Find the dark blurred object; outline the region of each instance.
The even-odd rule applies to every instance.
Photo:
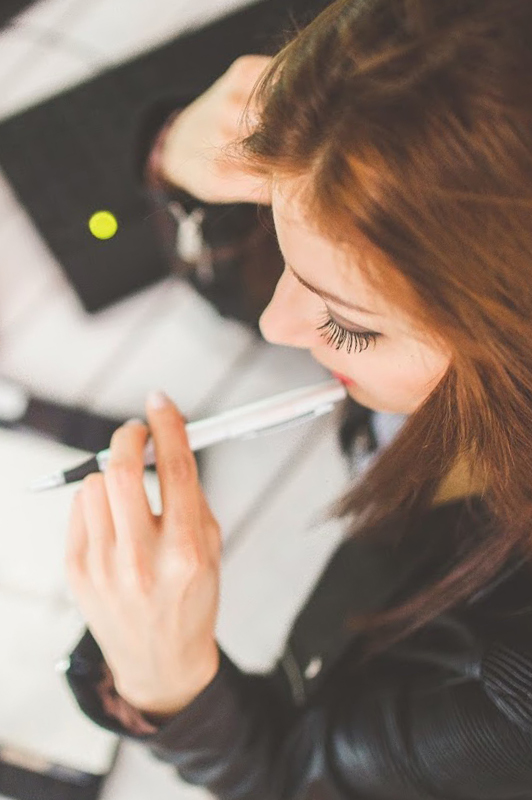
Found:
[[[83,407],[65,404],[37,396],[21,385],[5,378],[0,378],[0,427],[16,430],[35,432],[48,438],[79,449],[95,452],[108,447],[113,432],[125,421],[121,418],[116,418],[94,412]]]
[[[261,209],[260,218],[253,207],[254,217],[242,238],[225,249],[211,245],[214,257],[211,275],[205,276],[200,270],[191,270],[188,279],[203,296],[212,303],[223,316],[239,319],[249,325],[259,334],[259,318],[271,299],[276,285],[283,271],[284,263],[273,230],[273,221],[266,225],[263,218],[272,216],[270,209]],[[231,208],[230,212],[235,222],[244,216],[244,206]]]
[[[176,274],[186,279],[213,305],[222,316],[240,320],[258,332],[259,317],[271,298],[284,267],[283,259],[277,243],[271,209],[249,204],[230,204],[218,205],[201,202],[185,192],[147,177],[146,193],[153,206],[152,219],[158,227],[161,244],[165,247],[167,259]]]
[[[379,447],[374,426],[374,412],[358,403],[349,396],[344,403],[339,432],[339,442],[342,453],[351,464],[354,460],[357,449],[362,453],[367,454],[375,453]]]
[[[204,91],[242,53],[272,53],[282,41],[282,32],[292,27],[291,18],[306,22],[328,3],[323,0],[264,0],[200,29],[184,35],[158,49],[111,70],[84,84],[12,117],[0,125],[0,164],[12,186],[71,281],[86,310],[94,312],[168,274],[171,268],[152,216],[153,210],[138,178],[138,130],[149,107],[163,100],[179,107]],[[87,222],[99,210],[109,210],[118,220],[118,230],[112,238],[100,241],[91,234]]]
[[[87,311],[97,311],[174,271],[186,278],[222,315],[239,319],[258,331],[258,318],[269,300],[283,267],[269,210],[246,204],[208,205],[175,188],[148,186],[144,180],[144,169],[153,140],[170,113],[198,97],[241,53],[274,53],[287,33],[309,21],[331,2],[324,0],[263,0],[109,71],[0,124],[0,165],[70,280]],[[34,398],[27,426],[72,446],[95,452],[108,446],[112,432],[121,422],[82,410]],[[170,206],[176,202],[188,215],[203,209],[201,232],[212,259],[200,269],[176,256],[177,225]],[[351,400],[346,401],[340,436],[342,450],[349,459],[357,436],[366,436],[368,449],[374,446],[370,412]],[[118,219],[117,235],[103,242],[93,237],[88,228],[88,219],[98,210],[110,210]],[[29,3],[4,3],[0,11],[1,20],[10,7],[15,14]]]
[[[125,420],[111,417],[90,411],[84,408],[54,402],[34,397],[30,401],[27,413],[19,427],[25,429],[36,431],[49,438],[74,448],[95,452],[108,447],[113,433]]]
[[[49,768],[44,764],[45,760],[40,756],[34,756],[33,770],[30,766],[21,766],[3,761],[0,753],[0,790],[2,798],[13,798],[13,800],[96,800],[100,797],[106,775],[93,775],[68,768],[60,766]],[[38,771],[39,764],[43,764],[42,771]],[[25,754],[26,760],[32,757]],[[12,748],[5,748],[11,753]]]
[[[0,7],[0,28],[3,27],[10,22],[12,18],[16,16],[28,7],[35,4],[33,0],[29,2],[26,0],[1,0]]]

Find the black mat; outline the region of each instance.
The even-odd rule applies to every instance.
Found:
[[[3,796],[19,800],[97,800],[103,788],[105,776],[95,776],[87,775],[83,783],[70,780],[65,775],[60,778],[0,762],[0,791]]]
[[[318,9],[328,4],[325,0],[264,0],[104,73],[87,83],[66,92],[0,124],[0,166],[76,290],[86,310],[96,311],[166,275],[169,268],[137,176],[138,137],[145,116],[153,105],[170,99],[177,104],[187,102],[206,88],[242,53],[272,53],[280,42],[280,32],[289,28],[292,15],[300,21],[311,18]],[[110,210],[118,221],[118,231],[111,239],[97,240],[89,230],[88,221],[99,210]]]
[[[1,0],[0,7],[0,28],[4,26],[11,21],[11,19],[20,13],[28,7],[34,4],[34,0]]]

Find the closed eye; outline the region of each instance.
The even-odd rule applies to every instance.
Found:
[[[355,352],[361,352],[367,349],[371,343],[375,346],[377,338],[382,335],[376,332],[366,331],[358,331],[350,330],[342,326],[337,322],[327,313],[325,320],[317,328],[317,329],[329,345],[334,346],[336,350],[340,350],[342,347],[346,347],[348,353]]]

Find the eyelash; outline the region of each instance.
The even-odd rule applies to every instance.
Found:
[[[368,348],[370,344],[375,344],[379,334],[370,332],[361,332],[351,331],[343,327],[329,316],[328,314],[325,321],[317,329],[326,340],[328,345],[335,346],[336,351],[345,346],[349,355],[354,348],[354,352],[362,352]]]

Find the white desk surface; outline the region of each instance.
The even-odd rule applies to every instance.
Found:
[[[330,377],[304,352],[264,344],[238,323],[224,320],[187,285],[169,279],[93,317],[84,313],[53,258],[4,181],[0,181],[0,374],[20,379],[40,393],[112,413],[142,416],[145,394],[154,387],[167,390],[190,418]],[[268,670],[279,653],[290,624],[342,534],[337,523],[315,526],[314,515],[341,493],[349,478],[336,439],[337,414],[306,426],[254,441],[220,445],[203,454],[201,475],[208,498],[222,526],[225,544],[218,640],[243,669]],[[187,27],[247,4],[244,0],[42,0],[0,35],[0,117],[5,117],[134,54],[155,47]],[[43,547],[43,528],[34,522],[44,510],[29,499],[21,514],[13,497],[2,503],[0,601],[19,595],[47,598],[61,609],[73,609],[64,579],[61,552],[70,494],[66,493],[46,510],[51,547]],[[103,794],[103,800],[185,800],[210,796],[203,789],[186,786],[168,767],[156,761],[137,744],[125,743]],[[20,438],[18,469],[32,477],[59,457],[56,451],[42,451]],[[0,487],[13,481],[14,469],[0,459]],[[13,438],[0,435],[6,453],[13,447]],[[21,619],[21,647],[27,639]]]

